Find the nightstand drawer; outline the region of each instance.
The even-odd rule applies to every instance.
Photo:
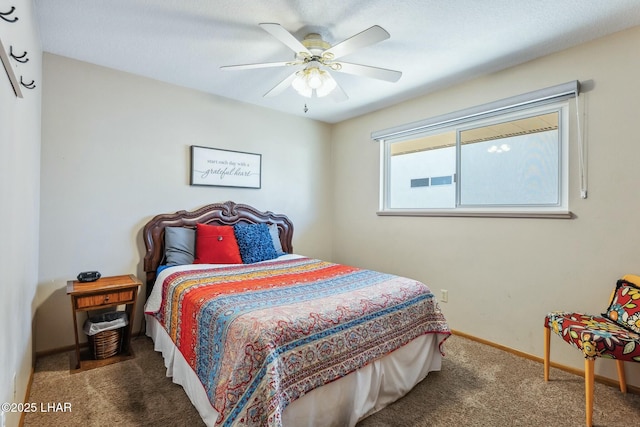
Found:
[[[129,303],[134,301],[134,293],[137,289],[130,289],[114,292],[83,296],[76,297],[76,309],[80,309],[92,307],[98,307],[104,305],[110,305],[116,303]]]

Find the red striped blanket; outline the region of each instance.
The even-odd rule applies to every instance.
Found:
[[[152,313],[161,323],[201,381],[213,406],[220,414],[218,425],[258,425],[281,426],[281,413],[289,403],[315,388],[340,378],[393,351],[421,335],[431,333],[441,334],[441,342],[451,333],[433,295],[426,285],[411,279],[307,258],[299,258],[262,263],[171,273],[162,284],[162,301],[159,311]]]

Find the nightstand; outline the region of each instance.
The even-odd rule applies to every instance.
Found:
[[[133,275],[120,275],[122,276],[103,277],[93,282],[67,281],[67,294],[70,295],[75,338],[75,350],[71,362],[71,371],[76,372],[106,365],[133,358],[134,354],[130,344],[138,291],[142,283]],[[88,317],[90,311],[119,306],[124,306],[128,317],[128,325],[123,328],[122,344],[119,353],[106,359],[96,360],[92,358],[90,349],[81,349],[78,336],[78,327],[77,316],[78,312],[86,312]]]

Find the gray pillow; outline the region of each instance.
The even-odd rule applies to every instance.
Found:
[[[279,238],[279,231],[277,225],[273,224],[269,224],[268,229],[269,227],[269,233],[270,233],[274,248],[278,256],[284,255],[285,253],[282,248],[281,242]]]
[[[171,266],[189,264],[193,264],[195,253],[195,239],[196,233],[194,229],[179,227],[165,227],[165,256],[166,264]]]

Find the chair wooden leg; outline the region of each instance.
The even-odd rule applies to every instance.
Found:
[[[594,384],[594,359],[585,358],[585,386],[586,408],[586,427],[592,427],[593,404]]]
[[[625,373],[624,362],[620,360],[616,360],[618,374],[619,382],[620,389],[622,393],[627,393],[627,389]]]
[[[550,353],[550,338],[551,332],[550,328],[545,326],[544,329],[544,382],[549,381],[549,375]]]

